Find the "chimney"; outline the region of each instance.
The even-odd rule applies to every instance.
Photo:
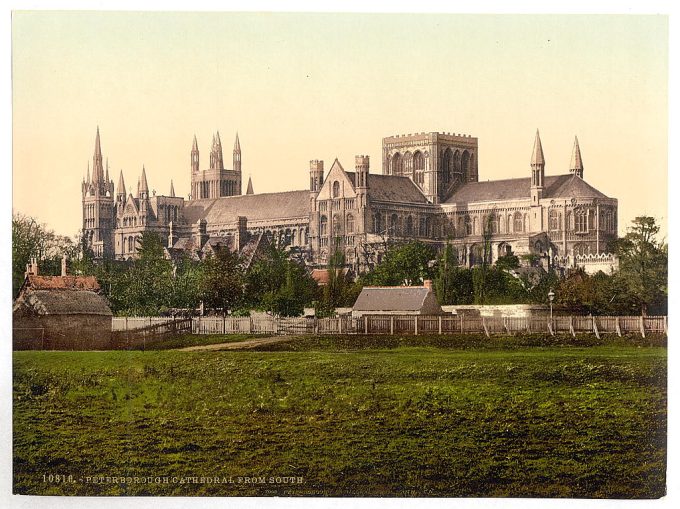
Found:
[[[38,275],[38,266],[37,261],[35,257],[31,257],[30,261],[26,266],[26,271],[25,276],[34,275]]]
[[[67,261],[66,254],[63,254],[61,262],[61,275],[62,277],[67,275]]]
[[[433,284],[432,280],[428,279],[423,281],[423,286],[429,290],[429,291],[433,291]]]

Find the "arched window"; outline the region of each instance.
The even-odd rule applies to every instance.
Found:
[[[515,212],[514,216],[514,220],[513,231],[516,232],[521,232],[524,230],[523,223],[523,217],[521,213],[519,212]]]
[[[346,218],[346,231],[349,235],[349,233],[354,233],[354,219],[352,214],[348,214]]]
[[[464,219],[464,223],[465,231],[466,235],[472,235],[473,233],[473,223],[470,217],[471,216],[466,215]]]
[[[390,232],[392,235],[396,235],[399,233],[398,230],[398,218],[397,214],[392,214],[390,217]]]
[[[461,170],[463,181],[465,182],[469,181],[470,173],[470,153],[466,150],[462,152],[461,161]]]
[[[444,152],[442,158],[441,164],[441,168],[442,182],[446,184],[450,183],[453,179],[453,155],[451,149],[447,148]]]
[[[559,224],[559,218],[558,211],[552,208],[549,212],[549,229],[552,231],[557,231],[560,229]]]
[[[374,233],[378,233],[376,234],[382,233],[383,228],[382,227],[382,218],[380,213],[376,211],[376,213],[373,217],[373,223],[374,221],[373,227]]]
[[[413,170],[414,180],[417,185],[422,186],[424,182],[425,159],[423,153],[419,151],[416,151],[413,156]]]
[[[409,215],[406,220],[406,233],[409,237],[413,235],[413,217]]]
[[[321,216],[319,226],[319,235],[323,237],[327,235],[327,217],[325,216]]]
[[[334,181],[333,183],[332,190],[332,194],[333,198],[338,198],[340,195],[340,185],[339,181]]]
[[[490,232],[493,234],[498,234],[499,232],[499,220],[497,215],[492,213],[489,217],[489,224]]]
[[[340,215],[336,214],[333,217],[333,232],[335,237],[343,235],[342,234],[342,221]]]
[[[574,211],[574,228],[577,233],[587,233],[588,229],[588,210],[584,209],[578,209]]]
[[[400,153],[396,152],[393,156],[391,160],[392,170],[392,175],[403,175],[403,160]]]

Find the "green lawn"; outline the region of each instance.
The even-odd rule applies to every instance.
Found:
[[[381,349],[378,339],[359,338],[344,348],[341,340],[306,338],[279,345],[273,351],[185,352],[172,351],[62,352],[14,352],[14,492],[23,494],[130,495],[521,496],[649,498],[665,494],[666,348],[655,346],[624,346],[618,342],[596,346],[522,346],[510,342],[503,348],[404,346],[398,341]],[[49,474],[71,476],[70,482],[50,482]],[[276,483],[277,478],[295,478],[296,484]],[[95,483],[97,477],[113,478]]]

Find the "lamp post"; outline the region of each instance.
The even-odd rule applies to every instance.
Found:
[[[552,325],[553,317],[553,308],[552,306],[555,295],[555,294],[551,288],[548,293],[548,297],[550,305],[550,321]]]

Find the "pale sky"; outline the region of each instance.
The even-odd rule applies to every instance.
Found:
[[[647,214],[658,217],[667,233],[668,32],[666,16],[628,15],[296,14],[65,12],[14,12],[13,17],[13,210],[37,217],[61,234],[74,235],[81,226],[81,181],[92,158],[96,127],[100,128],[102,148],[116,186],[122,168],[128,193],[145,165],[150,188],[167,195],[172,178],[177,195],[188,196],[190,183],[190,151],[193,134],[198,138],[202,168],[207,168],[212,133],[220,130],[226,167],[231,168],[231,151],[237,130],[242,147],[243,189],[251,175],[256,193],[307,188],[309,159],[324,159],[327,170],[336,156],[347,170],[353,170],[354,154],[369,154],[372,172],[381,172],[381,138],[390,135],[429,131],[465,133],[479,138],[479,180],[528,176],[535,129],[540,129],[548,175],[567,173],[574,137],[578,134],[587,182],[619,201],[619,227],[621,235],[636,215]]]

